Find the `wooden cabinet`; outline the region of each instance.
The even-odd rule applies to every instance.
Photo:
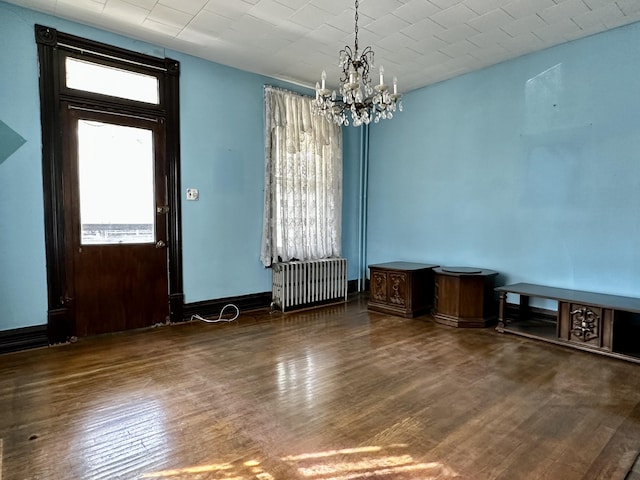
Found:
[[[391,262],[370,266],[370,292],[368,309],[410,318],[420,314],[429,312],[433,304],[434,284],[433,269],[436,265],[406,262]]]
[[[500,304],[497,331],[513,333],[575,348],[640,363],[640,298],[626,297],[522,283],[495,288],[500,298]],[[531,297],[549,300],[557,302],[557,311],[550,311],[532,308],[529,304]],[[518,295],[518,304],[509,304],[506,297],[510,294]]]
[[[495,303],[493,297],[494,278],[498,273],[492,270],[480,269],[465,267],[441,267],[434,269],[435,275],[435,309],[434,318],[437,323],[458,327],[486,327],[495,317]]]

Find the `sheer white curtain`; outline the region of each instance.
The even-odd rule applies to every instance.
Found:
[[[311,98],[273,87],[265,87],[265,185],[263,231],[261,260],[265,266],[280,261],[316,259],[341,256],[342,171],[342,128],[311,112]]]

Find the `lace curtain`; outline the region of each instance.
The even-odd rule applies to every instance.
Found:
[[[316,259],[341,256],[342,171],[342,132],[340,127],[319,116],[313,115],[311,109],[312,98],[272,87],[265,87],[265,184],[263,230],[261,260],[265,266],[280,261]]]

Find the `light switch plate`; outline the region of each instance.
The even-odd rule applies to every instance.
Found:
[[[189,188],[188,187],[186,196],[187,200],[193,200],[191,201],[198,200],[199,196],[199,192],[198,189],[194,188]]]

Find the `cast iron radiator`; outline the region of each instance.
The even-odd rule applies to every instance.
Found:
[[[347,260],[343,258],[324,259],[286,262],[273,264],[272,269],[272,305],[284,311],[293,307],[302,308],[332,301],[347,301]]]

